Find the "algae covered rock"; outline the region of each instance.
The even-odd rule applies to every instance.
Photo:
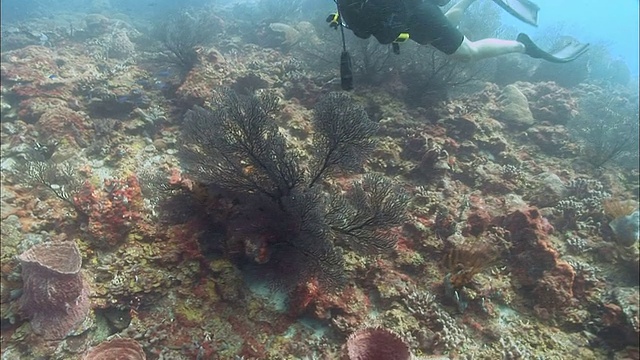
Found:
[[[518,127],[526,127],[531,126],[534,122],[534,118],[530,109],[528,101],[525,95],[514,85],[507,85],[503,90],[499,100],[501,108],[498,114],[498,119],[508,125]]]

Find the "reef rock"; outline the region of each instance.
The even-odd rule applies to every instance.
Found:
[[[514,85],[507,85],[503,90],[499,98],[501,108],[497,116],[499,120],[500,120],[508,125],[522,128],[525,127],[531,126],[535,121],[531,111],[529,108],[529,104],[526,96]]]

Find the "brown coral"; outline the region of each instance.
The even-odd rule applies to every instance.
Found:
[[[637,203],[632,200],[626,201],[610,198],[603,200],[602,204],[604,211],[605,215],[610,219],[614,219],[632,214],[633,212],[637,210]]]
[[[145,360],[146,356],[141,345],[134,340],[125,338],[114,338],[89,349],[82,359],[85,360]]]
[[[407,360],[411,359],[411,354],[407,343],[396,334],[387,329],[378,327],[364,328],[354,332],[349,337],[346,344],[348,357],[349,360]]]
[[[88,284],[84,281],[80,272],[82,260],[78,247],[74,242],[65,242],[61,243],[43,243],[34,246],[22,254],[18,258],[22,264],[23,294],[20,300],[22,312],[29,318],[33,331],[47,339],[63,339],[75,327],[84,321],[90,309]]]

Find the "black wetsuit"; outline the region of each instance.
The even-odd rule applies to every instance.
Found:
[[[430,0],[337,0],[340,14],[345,23],[358,37],[366,39],[372,35],[382,44],[392,43],[402,33],[408,33],[411,39],[423,45],[430,44],[446,54],[452,54],[458,49],[464,38],[463,34],[447,20],[440,8]]]

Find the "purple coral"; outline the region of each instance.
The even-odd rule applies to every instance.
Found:
[[[88,285],[84,280],[80,271],[82,260],[78,247],[74,242],[64,242],[60,243],[45,243],[36,245],[23,253],[18,257],[22,266],[23,292],[20,302],[22,312],[29,318],[33,331],[46,339],[64,339],[76,326],[84,321],[90,309],[90,305],[88,297],[89,290]]]
[[[83,360],[145,360],[146,356],[141,345],[134,340],[125,338],[114,338],[114,339],[100,343],[100,344],[88,350],[86,354],[84,355]]]

